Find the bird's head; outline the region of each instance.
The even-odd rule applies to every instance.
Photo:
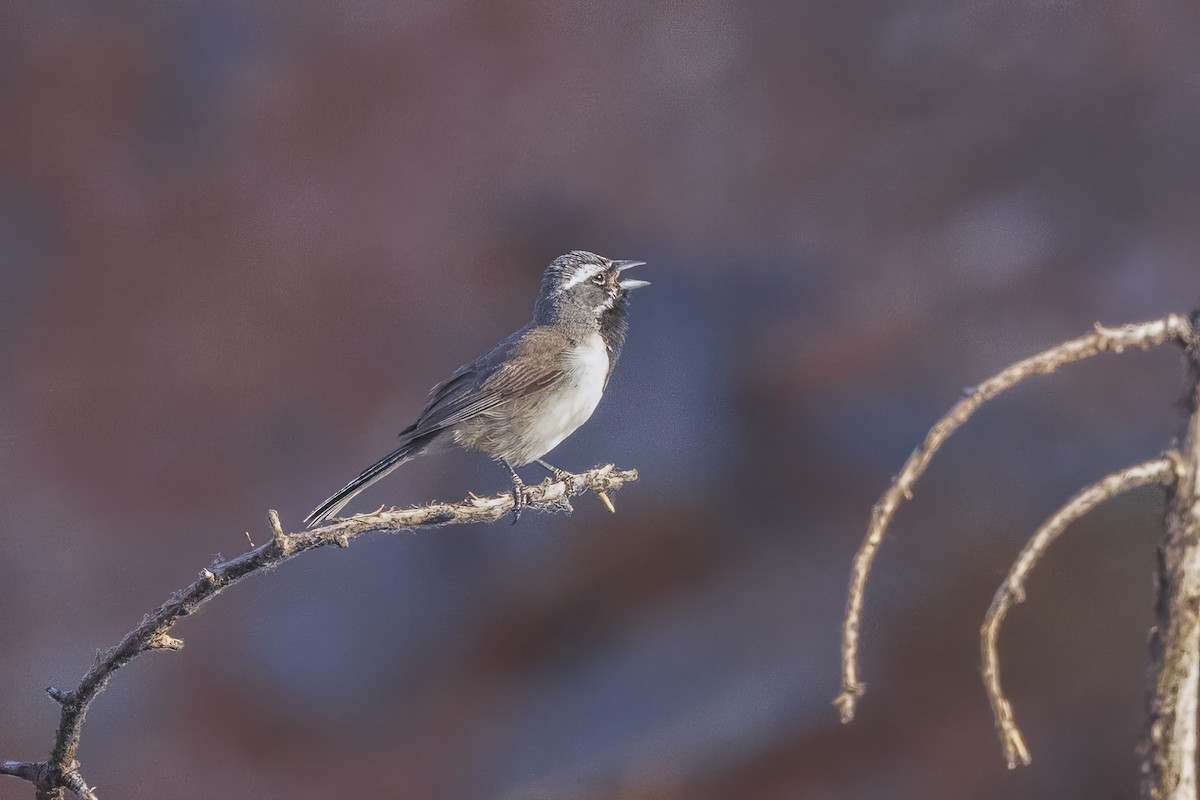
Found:
[[[641,261],[613,260],[585,251],[572,251],[553,260],[545,272],[535,309],[535,321],[541,324],[551,324],[561,322],[602,323],[606,316],[623,316],[629,293],[635,289],[649,285],[648,281],[622,277],[623,271],[645,264]]]

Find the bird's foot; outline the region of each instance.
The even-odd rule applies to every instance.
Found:
[[[572,481],[576,476],[572,473],[561,469],[541,459],[537,459],[536,462],[538,464],[550,473],[558,481],[565,482],[569,487],[573,486]]]
[[[520,517],[522,512],[527,505],[526,490],[526,486],[519,476],[514,473],[512,483],[513,487],[512,491],[513,501],[512,515],[511,524],[516,524]]]

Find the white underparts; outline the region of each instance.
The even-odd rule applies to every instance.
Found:
[[[591,417],[601,398],[609,367],[609,357],[603,338],[598,334],[594,334],[579,344],[568,354],[564,379],[556,388],[545,395],[524,436],[527,449],[519,459],[527,463],[549,452]]]

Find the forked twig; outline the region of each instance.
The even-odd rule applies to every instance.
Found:
[[[843,630],[842,653],[843,664],[842,691],[835,700],[843,722],[852,721],[858,699],[866,689],[859,679],[858,664],[860,625],[866,584],[873,561],[881,545],[887,529],[902,500],[911,498],[913,486],[926,469],[933,456],[951,434],[967,421],[981,405],[1032,376],[1054,372],[1060,367],[1107,351],[1120,352],[1128,348],[1146,349],[1171,341],[1186,344],[1191,341],[1194,329],[1186,316],[1170,314],[1161,319],[1112,329],[1099,326],[1086,335],[1059,345],[1010,366],[978,386],[959,402],[933,427],[875,506],[867,532],[854,560]]]
[[[1170,486],[1176,482],[1181,468],[1181,456],[1174,451],[1165,456],[1113,473],[1076,494],[1038,529],[1025,546],[997,591],[981,628],[982,670],[984,682],[1007,764],[1012,769],[1019,763],[1030,764],[1030,755],[1023,737],[1014,719],[1011,706],[1001,686],[997,640],[1000,627],[1009,609],[1025,599],[1025,582],[1033,568],[1049,547],[1068,526],[1107,500],[1139,487],[1156,484]]]

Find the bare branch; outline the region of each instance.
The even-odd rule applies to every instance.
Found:
[[[384,509],[339,520],[319,528],[286,534],[275,511],[268,512],[272,540],[232,559],[220,560],[201,570],[198,578],[149,614],[115,646],[101,653],[73,691],[48,688],[47,692],[62,708],[51,757],[48,762],[5,762],[0,765],[0,774],[15,776],[35,784],[38,800],[60,800],[64,789],[85,800],[96,800],[95,792],[83,781],[76,759],[82,730],[90,704],[106,687],[113,674],[142,653],[152,650],[180,650],[184,643],[169,633],[173,626],[224,590],[250,576],[270,569],[302,553],[330,545],[346,548],[358,536],[373,532],[393,533],[409,529],[497,521],[513,510],[513,495],[505,493],[485,498],[475,497],[453,504],[436,503],[405,509]],[[524,489],[527,508],[548,511],[570,511],[570,498],[589,490],[607,500],[607,495],[638,479],[637,470],[618,470],[611,464],[577,474],[564,473]]]
[[[873,562],[892,519],[902,500],[911,499],[913,486],[926,469],[933,456],[953,432],[968,420],[984,403],[1033,376],[1052,373],[1062,366],[1106,352],[1120,352],[1129,348],[1147,349],[1168,342],[1186,345],[1193,339],[1193,327],[1186,316],[1170,314],[1158,320],[1111,329],[1098,325],[1089,334],[1066,342],[1010,366],[972,390],[935,424],[875,506],[866,535],[855,556],[843,630],[842,653],[843,662],[842,691],[835,700],[843,722],[852,721],[858,698],[866,691],[857,674],[860,626],[866,584]]]
[[[1024,585],[1031,571],[1049,547],[1068,526],[1107,500],[1139,487],[1155,484],[1170,486],[1177,480],[1182,465],[1179,453],[1171,453],[1166,456],[1143,463],[1112,474],[1075,495],[1040,527],[1025,546],[997,591],[981,629],[983,679],[993,711],[1005,758],[1010,768],[1030,762],[1030,755],[1021,733],[1013,717],[1011,706],[1001,686],[997,645],[999,629],[1009,609],[1025,599]]]

